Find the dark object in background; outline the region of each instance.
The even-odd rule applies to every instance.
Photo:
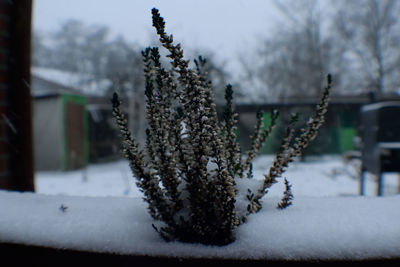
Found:
[[[367,171],[377,176],[377,196],[383,196],[383,178],[382,174],[385,172],[400,172],[400,101],[392,101],[390,102],[382,102],[363,106],[361,109],[361,125],[360,125],[362,144],[361,150],[362,154],[361,158],[362,162],[360,180],[360,194],[364,196],[365,190],[365,172]]]

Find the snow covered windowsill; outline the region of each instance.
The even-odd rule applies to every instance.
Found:
[[[372,197],[296,197],[294,206],[282,211],[275,208],[278,199],[266,197],[263,211],[250,217],[248,222],[238,228],[235,243],[221,247],[215,247],[196,244],[165,243],[152,228],[152,220],[147,213],[145,204],[140,198],[55,196],[41,194],[0,191],[0,243],[20,244],[83,251],[147,256],[234,259],[283,260],[352,260],[400,258],[400,195],[380,198]]]

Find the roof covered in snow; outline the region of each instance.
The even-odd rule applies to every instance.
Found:
[[[111,85],[111,81],[104,79],[98,80],[92,75],[69,72],[55,69],[38,67],[32,67],[31,71],[33,79],[32,86],[32,95],[38,97],[48,95],[64,93],[70,93],[91,96],[103,96],[110,87]],[[44,81],[47,84],[44,86]]]

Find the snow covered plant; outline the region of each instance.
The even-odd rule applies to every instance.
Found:
[[[295,157],[300,156],[303,150],[316,135],[324,121],[331,85],[331,78],[328,74],[328,84],[316,109],[315,113],[309,120],[299,136],[295,137],[293,125],[297,117],[293,117],[282,139],[282,143],[273,163],[263,180],[252,179],[252,162],[259,152],[276,123],[278,116],[278,112],[272,112],[272,121],[268,127],[264,127],[262,113],[258,113],[250,150],[243,155],[236,136],[236,115],[232,106],[233,92],[231,85],[226,86],[226,105],[223,115],[223,119],[219,122],[213,97],[212,85],[204,71],[205,60],[200,57],[195,62],[195,68],[189,68],[189,61],[184,60],[182,46],[173,44],[173,37],[165,33],[165,23],[157,9],[152,9],[153,25],[156,29],[163,47],[167,49],[172,67],[168,70],[162,67],[158,48],[148,48],[142,52],[144,63],[146,106],[148,124],[146,145],[142,151],[128,129],[127,122],[119,107],[120,103],[116,92],[113,97],[113,113],[123,137],[123,153],[128,160],[133,173],[148,205],[149,214],[160,223],[154,228],[165,240],[220,245],[228,244],[234,241],[235,230],[250,214],[258,212],[262,207],[262,198],[282,174]],[[291,204],[292,196],[289,183],[285,181],[286,188],[283,199],[277,206],[283,208]]]

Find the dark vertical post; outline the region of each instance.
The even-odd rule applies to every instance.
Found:
[[[362,172],[360,178],[360,195],[363,196],[365,195],[365,172]]]
[[[16,1],[0,0],[0,114],[0,124],[1,128],[0,139],[0,188],[21,191],[34,191],[33,166],[32,116],[32,110],[30,88],[31,26],[32,0],[20,0]]]
[[[365,170],[361,169],[359,180],[359,194],[362,196],[366,195],[365,194]]]
[[[377,176],[377,196],[383,196],[383,187],[384,183],[383,179],[384,179],[382,172],[380,171]]]
[[[397,173],[398,181],[397,193],[400,193],[400,173]]]
[[[384,150],[383,150],[379,148],[377,154],[376,159],[376,161],[378,165],[378,167],[376,175],[376,196],[383,196],[383,168],[382,155]],[[378,144],[376,145],[379,147]]]

